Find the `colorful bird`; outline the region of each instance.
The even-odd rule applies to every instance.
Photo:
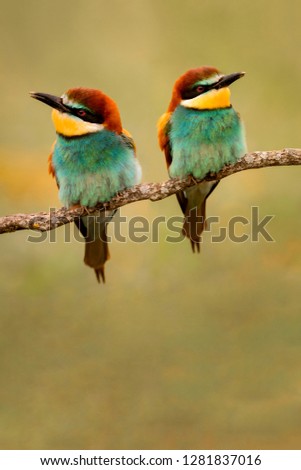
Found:
[[[129,133],[123,129],[118,108],[115,102],[100,90],[85,88],[74,88],[67,91],[62,97],[58,97],[43,93],[31,93],[32,97],[52,107],[52,117],[57,135],[49,161],[49,173],[55,177],[59,190],[59,196],[63,204],[69,208],[83,206],[87,208],[93,207],[98,203],[109,201],[117,193],[140,182],[141,174],[141,169],[136,157],[134,142]],[[74,221],[85,238],[85,264],[94,268],[98,282],[102,279],[105,283],[104,266],[109,257],[106,228],[115,211],[106,212],[100,211],[97,217],[86,215]]]
[[[170,177],[177,177],[184,178],[191,174],[194,178],[201,179],[211,172],[218,172],[224,165],[236,162],[246,151],[246,146],[243,126],[240,117],[231,105],[229,85],[243,76],[243,72],[226,75],[221,74],[216,68],[208,66],[189,70],[176,81],[173,89],[171,101],[167,111],[160,119],[158,123],[158,132],[160,148],[164,151]],[[207,199],[217,185],[219,181],[212,181],[199,184],[177,193],[177,198],[185,217],[182,233],[190,239],[193,251],[200,251],[201,234],[205,227],[205,207]]]

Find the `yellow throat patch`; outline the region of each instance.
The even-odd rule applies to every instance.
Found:
[[[63,135],[67,137],[78,136],[94,132],[99,132],[105,127],[101,124],[87,122],[72,116],[66,113],[62,113],[57,110],[53,109],[52,114],[52,119],[57,133]]]
[[[181,105],[190,108],[202,110],[209,109],[215,109],[226,108],[231,106],[230,99],[230,94],[231,96],[230,90],[227,86],[218,90],[211,90],[206,93],[199,95],[194,98],[181,101]]]

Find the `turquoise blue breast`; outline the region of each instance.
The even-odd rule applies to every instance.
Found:
[[[99,132],[72,138],[68,138],[58,135],[52,160],[59,186],[59,197],[64,205],[80,204],[88,207],[92,207],[99,202],[109,201],[116,193],[137,183],[137,161],[134,155],[134,151],[127,139],[113,132],[105,129]]]
[[[169,169],[170,176],[175,177],[184,177],[191,174],[196,178],[203,178],[210,172],[217,172],[226,164],[233,163],[246,153],[246,146],[243,126],[238,115],[232,107],[223,109],[201,111],[178,106],[172,115],[169,136],[172,154],[172,163]]]

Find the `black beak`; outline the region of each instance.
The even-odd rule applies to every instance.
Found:
[[[70,110],[63,104],[62,99],[61,97],[57,97],[49,94],[43,93],[39,93],[31,92],[30,95],[31,97],[40,101],[44,103],[61,112],[70,112]]]
[[[232,83],[245,75],[245,72],[237,72],[239,73],[234,73],[227,75],[223,76],[213,87],[214,89],[218,89],[229,86]]]

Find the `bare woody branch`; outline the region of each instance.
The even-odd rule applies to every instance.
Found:
[[[159,183],[143,183],[132,188],[123,191],[110,200],[110,202],[97,205],[94,209],[89,209],[89,213],[93,214],[94,210],[109,210],[116,209],[127,204],[143,200],[147,200],[156,201],[161,200],[202,181],[188,177],[184,179],[175,178]],[[46,231],[51,230],[72,222],[75,218],[88,212],[83,208],[69,210],[63,207],[57,210],[28,214],[15,214],[0,218],[0,233],[5,233],[28,229],[39,231]],[[219,180],[238,172],[251,169],[263,168],[273,166],[280,166],[301,165],[301,149],[291,148],[287,148],[282,150],[261,151],[245,154],[239,161],[232,165],[225,166],[222,170],[215,174],[209,174],[205,179],[206,181]]]

